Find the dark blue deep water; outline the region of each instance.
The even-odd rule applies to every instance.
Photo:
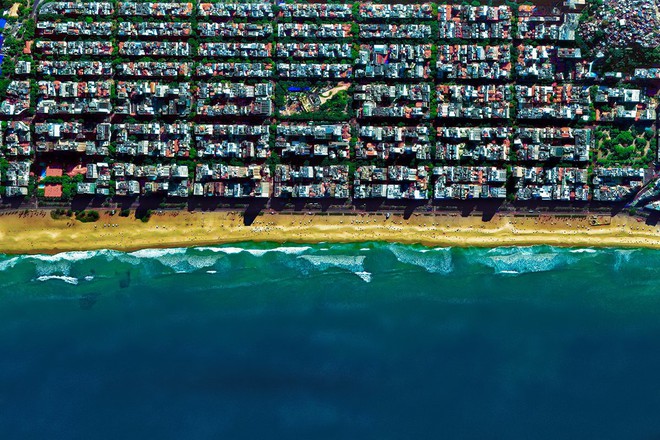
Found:
[[[660,439],[660,252],[643,250],[578,250],[550,248],[440,249],[379,243],[295,246],[266,243],[192,249],[148,250],[127,254],[111,251],[66,253],[53,256],[0,256],[0,439],[422,439]]]

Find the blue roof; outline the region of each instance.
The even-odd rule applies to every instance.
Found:
[[[6,19],[2,18],[0,18],[0,29],[3,29],[5,27],[6,23]]]

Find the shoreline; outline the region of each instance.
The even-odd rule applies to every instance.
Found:
[[[577,217],[551,216],[518,217],[498,214],[487,222],[476,216],[462,217],[458,214],[414,215],[407,219],[394,213],[389,219],[379,214],[332,215],[304,214],[295,215],[262,213],[247,227],[242,216],[239,212],[166,212],[154,214],[147,223],[128,217],[111,216],[109,211],[100,211],[101,218],[95,223],[82,223],[71,218],[52,219],[48,210],[0,214],[0,254],[53,254],[63,252],[107,249],[128,252],[142,249],[207,246],[246,242],[294,243],[298,244],[333,243],[386,242],[446,247],[479,247],[484,248],[545,245],[559,247],[586,248],[637,248],[660,249],[660,226],[648,225],[636,218],[623,215],[598,217],[608,223],[597,226],[590,223],[592,216]]]

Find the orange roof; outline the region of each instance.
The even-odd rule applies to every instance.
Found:
[[[87,171],[87,167],[84,167],[80,165],[76,165],[75,167],[69,169],[67,173],[68,176],[73,177],[78,174],[85,174]]]
[[[51,165],[46,168],[46,176],[49,177],[60,177],[63,175],[63,171],[61,167],[56,165]]]
[[[62,197],[62,185],[60,184],[47,184],[46,183],[45,188],[44,196],[48,198],[58,198]]]

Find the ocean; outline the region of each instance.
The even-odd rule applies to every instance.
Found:
[[[553,439],[660,439],[660,291],[658,287],[660,252],[651,250],[530,248],[452,249],[370,242],[357,244],[284,245],[273,243],[251,243],[188,249],[145,250],[129,253],[110,251],[72,252],[49,256],[0,256],[0,438],[5,439]]]

